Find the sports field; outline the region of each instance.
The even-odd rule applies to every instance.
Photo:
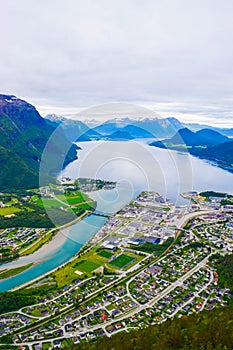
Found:
[[[81,271],[82,272],[91,272],[98,268],[100,265],[101,267],[101,263],[98,264],[98,263],[91,261],[86,260],[86,261],[81,262],[77,267],[77,269]]]
[[[135,260],[135,258],[131,256],[124,254],[120,254],[120,255],[110,262],[109,263],[110,265],[120,268],[122,268],[130,263],[134,260]]]
[[[112,257],[113,254],[111,252],[107,251],[103,251],[105,250],[101,251],[97,254],[100,256],[105,258],[109,258],[108,259]]]

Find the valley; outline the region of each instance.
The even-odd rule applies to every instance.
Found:
[[[14,349],[21,347],[30,350],[61,348],[81,348],[98,344],[104,339],[116,339],[126,333],[164,325],[171,320],[180,321],[206,311],[211,312],[232,305],[232,271],[230,264],[233,249],[232,214],[232,151],[231,129],[207,128],[192,124],[186,125],[173,118],[116,118],[91,127],[78,120],[70,120],[53,116],[43,119],[33,106],[14,96],[0,95],[1,132],[0,213],[0,348]],[[204,159],[214,162],[217,167]]]

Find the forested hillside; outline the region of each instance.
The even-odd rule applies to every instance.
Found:
[[[61,166],[64,166],[76,158],[76,151],[77,147],[71,144],[64,135],[61,128],[56,133],[56,137],[50,139],[58,125],[54,123],[48,123],[37,111],[34,106],[14,96],[0,95],[0,160],[1,164],[0,175],[0,191],[24,188],[38,187],[39,183],[39,171],[43,152],[48,140],[51,140],[47,147],[47,159],[49,166],[48,168],[44,167],[45,171],[44,178],[50,180],[56,171],[61,170]]]

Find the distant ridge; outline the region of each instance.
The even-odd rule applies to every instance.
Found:
[[[158,118],[145,118],[139,119],[121,118],[117,118],[112,120],[109,120],[93,128],[93,129],[103,136],[108,136],[119,130],[125,131],[131,134],[135,138],[154,138],[169,137],[175,134],[176,131],[183,127],[183,126],[177,119],[173,118],[164,118],[166,119]]]
[[[187,128],[183,128],[176,133],[172,138],[166,139],[159,141],[152,142],[151,145],[156,147],[188,152],[196,156],[210,160],[232,172],[233,172],[233,141],[229,138],[213,130],[209,129],[203,129],[194,133]]]
[[[107,139],[112,140],[118,141],[131,140],[135,138],[127,132],[125,131],[119,130],[117,131],[116,131],[112,134],[107,137]]]
[[[179,130],[173,137],[167,140],[164,140],[165,143],[178,144],[182,143],[186,145],[187,146],[211,146],[230,141],[231,140],[227,137],[213,130],[209,129],[203,129],[199,131],[195,132],[197,133],[191,131],[187,128],[182,128],[184,129]]]

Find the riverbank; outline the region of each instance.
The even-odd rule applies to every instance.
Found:
[[[25,283],[19,285],[14,288],[10,289],[13,291],[21,289],[32,285],[36,282],[38,282],[59,269],[64,267],[76,259],[77,259],[77,255],[81,254],[81,255],[85,253],[91,249],[91,247],[88,247],[88,242],[94,237],[91,234],[89,238],[80,248],[70,259],[59,265],[53,269]],[[106,222],[106,218],[104,217],[103,218]],[[91,215],[91,213],[89,213],[89,218]],[[102,225],[98,228],[98,229],[102,227]]]
[[[69,231],[70,227],[72,226],[83,219],[87,216],[91,214],[90,213],[89,210],[82,214],[82,215],[71,222],[64,225],[58,228],[55,228],[48,232],[48,234],[53,231],[58,230],[58,231],[52,239],[52,240],[46,243],[36,251],[32,254],[28,255],[21,256],[18,260],[12,261],[6,264],[1,265],[0,267],[0,271],[3,270],[8,269],[8,270],[25,266],[26,264],[33,263],[39,261],[43,261],[42,256],[47,257],[49,253],[56,250],[64,244],[67,238]],[[33,254],[33,261],[29,261],[32,256]]]
[[[24,285],[30,284],[34,281],[40,279],[48,273],[50,273],[68,262],[72,257],[76,255],[91,237],[102,227],[106,220],[106,217],[103,217],[87,212],[87,216],[82,219],[75,223],[71,226],[63,229],[57,237],[60,237],[64,243],[62,245],[58,238],[55,242],[59,243],[56,247],[57,249],[52,250],[48,249],[50,245],[46,245],[46,254],[40,256],[37,251],[31,256],[21,257],[20,262],[23,266],[31,262],[36,262],[33,266],[25,271],[17,275],[0,282],[0,291],[3,292],[19,287],[20,288]],[[9,265],[2,268],[14,268],[13,264]],[[19,262],[17,261],[17,266]]]

